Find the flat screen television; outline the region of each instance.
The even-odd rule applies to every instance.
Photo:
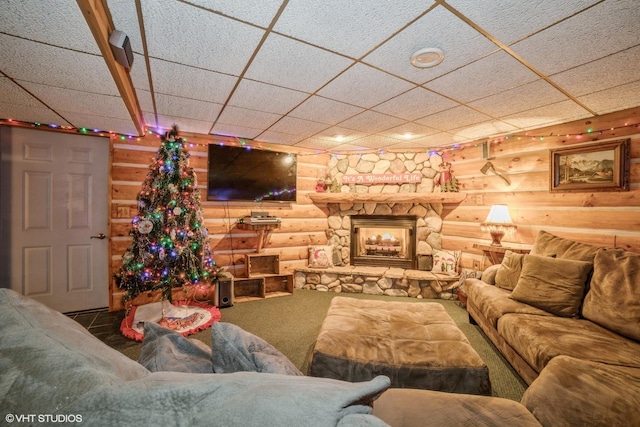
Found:
[[[294,154],[244,147],[210,144],[208,148],[208,167],[207,200],[212,201],[243,201],[266,202],[292,202],[296,201],[297,158]]]

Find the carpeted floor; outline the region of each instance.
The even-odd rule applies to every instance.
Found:
[[[337,296],[346,296],[356,298],[390,300],[400,300],[394,297],[357,294],[340,294],[296,289],[292,295],[237,303],[234,306],[220,309],[222,316],[221,321],[235,324],[265,340],[277,348],[305,373],[307,368],[309,355],[329,306],[331,299]],[[443,305],[489,368],[491,383],[494,396],[520,401],[526,385],[477,327],[469,324],[466,310],[453,301],[403,298],[403,302],[421,303],[426,302],[439,302]],[[89,320],[76,318],[104,342],[137,361],[141,344],[123,337],[119,332],[119,323],[123,316],[121,312],[104,314],[99,328],[92,331],[92,327],[86,324]],[[191,336],[200,340],[207,344],[211,344],[210,330],[205,330]],[[111,318],[111,325],[107,325],[107,318]]]

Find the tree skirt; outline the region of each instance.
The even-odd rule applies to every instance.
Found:
[[[142,341],[144,337],[144,322],[154,322],[164,327],[175,331],[185,336],[193,334],[199,331],[207,329],[215,322],[220,320],[221,314],[217,307],[204,303],[193,301],[177,301],[173,303],[166,301],[162,301],[133,307],[121,322],[121,332],[126,337],[138,341]]]

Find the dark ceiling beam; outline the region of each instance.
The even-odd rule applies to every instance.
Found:
[[[145,123],[142,111],[140,107],[132,81],[128,72],[125,68],[118,64],[112,52],[109,42],[109,36],[115,28],[106,4],[104,0],[76,0],[93,35],[117,87],[123,101],[140,136],[145,134]]]

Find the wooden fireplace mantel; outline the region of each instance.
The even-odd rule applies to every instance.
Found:
[[[366,203],[433,203],[454,204],[462,202],[466,197],[466,193],[454,192],[441,192],[437,193],[309,193],[308,196],[315,204],[332,203],[355,203],[359,202]]]

